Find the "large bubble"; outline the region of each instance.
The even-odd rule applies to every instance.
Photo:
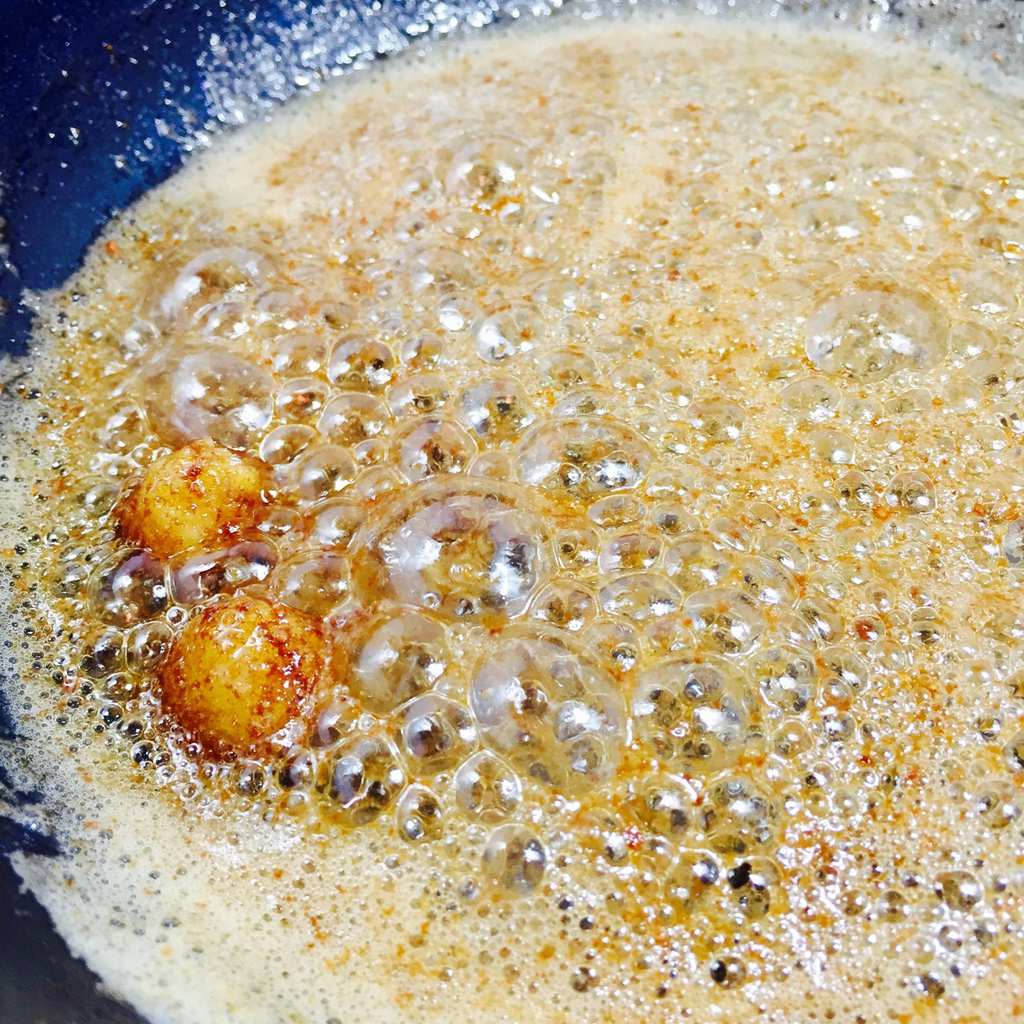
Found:
[[[606,782],[617,765],[625,732],[624,707],[612,679],[601,668],[554,635],[533,632],[499,638],[480,663],[471,679],[469,699],[485,742],[516,765],[527,776],[555,786],[572,788]]]
[[[517,458],[520,480],[554,497],[585,504],[612,492],[634,489],[641,484],[651,461],[651,455],[646,443],[633,428],[609,418],[584,418],[569,418],[543,425],[528,435],[519,447]]]
[[[531,596],[547,572],[546,531],[540,518],[531,511],[526,495],[491,481],[441,479],[407,491],[390,511],[353,539],[360,579],[366,593],[386,596],[457,619],[478,619],[495,622],[511,619],[525,610]]]
[[[900,370],[927,370],[945,356],[949,328],[948,319],[932,296],[892,287],[869,288],[835,296],[824,303],[806,323],[806,352],[811,361],[826,373],[860,383],[869,383],[883,379]]]

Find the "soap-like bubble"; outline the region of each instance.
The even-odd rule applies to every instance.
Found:
[[[750,665],[750,675],[765,701],[790,713],[802,713],[813,703],[818,687],[818,670],[814,658],[810,653],[794,647],[781,646],[767,649],[757,653],[752,659]]]
[[[414,698],[398,710],[398,744],[408,761],[418,772],[433,774],[452,767],[465,757],[476,741],[476,729],[467,709],[453,700],[434,693],[430,693]]]
[[[449,169],[445,177],[445,188],[449,193],[481,203],[493,205],[505,190],[517,184],[527,164],[527,153],[523,143],[512,135],[494,134],[488,136],[468,139],[453,155]]]
[[[275,405],[277,413],[282,419],[298,422],[312,422],[320,413],[329,395],[329,388],[322,380],[311,377],[289,379],[278,391],[275,397]]]
[[[172,325],[188,317],[200,315],[202,310],[230,295],[248,292],[267,278],[272,270],[270,262],[258,252],[234,246],[215,246],[200,253],[184,264],[165,290],[158,295],[154,302],[154,312],[161,321]]]
[[[806,324],[806,352],[812,362],[826,373],[861,383],[869,383],[884,379],[899,370],[929,369],[945,356],[949,327],[948,320],[934,299],[922,293],[910,293],[893,287],[852,291],[828,300]]]
[[[688,849],[682,851],[671,865],[664,878],[663,883],[666,897],[674,908],[683,915],[689,914],[697,907],[713,892],[721,877],[723,871],[715,854],[708,850]]]
[[[387,344],[360,334],[355,334],[337,343],[331,353],[327,369],[328,376],[331,382],[340,387],[357,391],[377,392],[383,390],[390,382],[394,376],[395,356]]]
[[[639,674],[633,693],[632,710],[636,737],[648,744],[658,757],[670,764],[683,766],[690,770],[714,771],[735,762],[742,751],[749,724],[748,706],[742,683],[727,667],[689,661],[683,657],[675,657],[650,667]]]
[[[659,559],[661,552],[661,543],[658,538],[638,533],[624,533],[611,538],[603,547],[599,555],[598,566],[603,573],[613,574],[650,569]]]
[[[587,589],[569,579],[555,579],[543,587],[535,596],[531,605],[531,617],[574,633],[582,629],[596,616],[596,602],[593,594]]]
[[[500,826],[493,831],[486,844],[483,856],[483,868],[485,873],[497,886],[512,893],[525,894],[537,888],[543,879],[547,863],[547,853],[542,843],[529,829],[520,825],[509,824]]]
[[[680,589],[687,593],[714,587],[723,582],[732,564],[732,556],[715,544],[710,535],[704,531],[693,531],[683,534],[666,548],[663,565],[665,572]]]
[[[578,786],[606,781],[618,762],[625,724],[623,705],[611,678],[597,665],[554,636],[528,633],[498,641],[475,671],[470,685],[469,700],[485,742],[511,761],[528,776],[554,786]]]
[[[318,617],[326,616],[344,600],[349,591],[350,573],[348,560],[340,555],[317,551],[300,554],[277,568],[273,585],[273,589],[282,602],[308,614]]]
[[[127,626],[152,618],[166,608],[170,601],[164,566],[145,551],[135,551],[116,555],[96,570],[93,585],[94,601],[101,619],[117,626]]]
[[[289,474],[285,479],[288,486],[304,505],[313,505],[333,497],[346,489],[356,477],[356,467],[353,459],[347,450],[336,445],[322,445],[310,448],[289,467]]]
[[[312,427],[300,424],[289,424],[274,428],[264,436],[260,443],[258,453],[263,461],[274,467],[286,466],[317,442],[317,433]]]
[[[462,427],[452,421],[433,417],[427,417],[413,422],[399,432],[396,438],[397,463],[408,479],[414,482],[436,475],[464,472],[477,450],[475,443]]]
[[[635,573],[620,577],[602,588],[599,594],[599,599],[602,609],[608,614],[622,616],[638,622],[649,621],[672,613],[680,607],[682,597],[677,587],[667,579],[656,573]]]
[[[700,810],[700,824],[712,848],[718,852],[744,855],[762,849],[771,849],[777,838],[779,812],[774,802],[756,784],[740,775],[726,775],[709,786],[707,799]]]
[[[492,443],[502,443],[515,440],[534,420],[534,414],[523,387],[513,378],[499,377],[485,380],[468,388],[461,397],[461,408],[463,418],[474,432]]]
[[[519,501],[513,491],[469,479],[463,484],[443,479],[408,494],[395,512],[352,541],[363,557],[361,571],[367,584],[406,603],[437,610],[450,617],[508,619],[523,611],[546,570],[543,526],[525,501]]]
[[[744,427],[745,415],[743,408],[738,403],[722,398],[706,398],[693,403],[688,410],[689,420],[699,438],[711,444],[734,442],[740,438]]]
[[[236,451],[253,448],[272,417],[274,381],[266,370],[226,351],[210,349],[187,354],[169,366],[162,363],[153,371],[156,378],[147,409],[157,428],[170,440],[178,444],[207,437]]]
[[[632,428],[606,419],[586,418],[571,418],[540,427],[527,436],[521,444],[518,455],[519,477],[525,483],[570,500],[589,502],[610,492],[635,488],[642,482],[651,458],[647,445]]]
[[[388,409],[380,399],[372,395],[359,392],[345,392],[331,399],[323,409],[318,422],[319,433],[329,442],[344,446],[350,446],[380,435],[391,421]]]
[[[406,610],[397,610],[391,613],[384,613],[374,619],[355,636],[342,638],[342,648],[346,655],[348,685],[373,710],[388,711],[410,699],[431,689],[447,670],[450,655],[446,631],[440,623],[422,614]]]
[[[354,738],[335,752],[329,775],[329,797],[340,820],[351,826],[363,825],[373,820],[396,799],[404,784],[404,775],[393,747],[386,739],[376,736],[360,736]]]
[[[665,774],[652,774],[629,785],[625,798],[625,806],[629,814],[641,827],[658,835],[678,840],[684,835],[689,827],[694,806],[695,791],[680,778]]]
[[[454,777],[455,800],[460,809],[472,818],[490,822],[499,821],[507,817],[517,808],[522,798],[522,788],[520,780],[510,765],[492,752],[487,750],[477,752],[461,764]]]
[[[226,548],[178,559],[171,566],[171,590],[175,601],[187,605],[198,603],[220,593],[228,592],[266,580],[278,561],[277,553],[271,545],[257,541],[246,541]]]
[[[396,825],[400,836],[410,842],[438,839],[443,831],[443,814],[438,797],[427,787],[419,784],[415,784],[406,788],[399,798],[395,810]]]
[[[387,395],[388,406],[394,416],[399,417],[427,415],[436,413],[448,404],[451,397],[448,383],[442,375],[435,373],[418,373],[400,380],[389,388]]]
[[[685,602],[684,609],[698,631],[712,650],[725,654],[742,654],[751,648],[764,630],[764,617],[754,601],[739,589],[727,587],[717,587],[693,593]]]
[[[494,314],[477,322],[473,329],[476,342],[476,350],[481,359],[489,363],[502,363],[531,350],[539,343],[543,323],[529,307],[520,306]]]

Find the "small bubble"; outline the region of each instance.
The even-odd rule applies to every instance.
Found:
[[[146,552],[140,551],[115,556],[96,571],[94,583],[94,599],[102,619],[119,626],[129,626],[160,614],[169,605],[169,594],[163,565]]]
[[[410,767],[423,774],[434,774],[454,766],[468,754],[476,740],[476,729],[467,709],[455,701],[437,694],[430,693],[415,698],[398,709],[397,739]]]
[[[292,462],[316,442],[317,434],[310,426],[298,424],[277,427],[264,436],[259,445],[259,455],[262,460],[272,466],[283,466]]]
[[[318,421],[318,430],[322,437],[330,443],[345,446],[351,446],[378,436],[385,430],[390,421],[390,415],[383,401],[375,396],[358,392],[338,394],[325,405]]]
[[[351,484],[356,476],[356,467],[351,455],[343,448],[333,445],[322,445],[311,449],[293,464],[294,469],[291,479],[291,488],[303,504],[309,505],[323,501],[338,494]]]
[[[891,507],[915,514],[928,513],[935,509],[936,497],[934,485],[927,475],[913,470],[897,474],[887,486],[884,497],[887,504]]]
[[[710,973],[714,982],[724,988],[731,988],[739,986],[745,980],[746,970],[741,960],[734,957],[724,957],[714,961],[710,968]]]
[[[336,751],[330,770],[329,795],[341,819],[352,826],[364,825],[373,820],[396,799],[405,781],[395,753],[389,742],[380,737],[357,736]]]
[[[560,580],[556,579],[544,586],[533,599],[530,613],[532,617],[572,632],[578,632],[593,619],[596,613],[596,600],[590,591],[568,579]]]
[[[300,378],[287,381],[277,393],[275,397],[275,404],[278,415],[283,419],[296,422],[311,421],[321,412],[329,394],[329,388],[325,383],[315,378]]]
[[[525,307],[515,307],[509,310],[495,314],[479,321],[473,328],[477,353],[485,362],[498,363],[503,362],[522,353],[531,351],[539,341],[542,328],[540,320],[533,311]]]
[[[510,815],[522,800],[522,789],[520,781],[511,766],[490,751],[480,751],[464,762],[454,776],[455,799],[460,809],[468,816],[491,822],[498,821]]]
[[[447,420],[430,417],[414,421],[396,435],[395,442],[398,465],[407,478],[413,482],[437,475],[464,472],[477,451],[477,447],[471,436],[459,425]]]
[[[390,348],[380,340],[372,340],[360,335],[352,335],[339,342],[332,350],[327,370],[330,381],[336,385],[358,391],[376,392],[382,390],[392,380],[396,360]]]
[[[500,826],[492,832],[487,841],[483,856],[483,868],[486,875],[501,888],[514,893],[525,893],[537,888],[543,877],[547,863],[547,853],[542,843],[530,830],[521,825],[510,824]]]
[[[696,400],[688,409],[689,421],[700,438],[712,444],[735,442],[742,434],[746,417],[743,409],[738,403],[725,399],[709,399]]]
[[[308,556],[300,556],[281,565],[276,572],[272,587],[282,602],[299,610],[318,617],[326,616],[344,600],[349,591],[350,573],[348,560],[339,555],[313,552]]]
[[[982,887],[972,875],[964,871],[951,871],[939,875],[937,879],[937,890],[944,903],[953,909],[964,911],[968,911],[981,902],[983,895]]]
[[[399,798],[395,809],[396,825],[400,836],[410,842],[417,842],[439,839],[443,830],[443,814],[439,800],[433,792],[423,785],[415,784],[406,788]]]

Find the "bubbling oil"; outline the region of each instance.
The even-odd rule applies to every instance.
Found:
[[[1024,749],[1020,396],[1024,165],[1019,111],[958,73],[896,53],[881,59],[837,37],[772,37],[763,30],[661,22],[496,43],[319,99],[212,152],[117,223],[47,319],[58,363],[42,432],[60,459],[37,560],[18,575],[43,605],[55,637],[45,665],[57,685],[37,694],[50,753],[94,769],[123,803],[152,803],[222,845],[204,879],[239,864],[284,919],[288,902],[316,943],[346,962],[322,931],[325,911],[371,936],[349,970],[382,983],[365,1014],[450,1019],[456,995],[488,1013],[512,992],[532,1007],[523,1019],[662,1019],[697,1011],[868,1021],[911,1011],[937,1020],[973,999],[1018,1014]],[[333,657],[303,713],[254,756],[210,762],[163,710],[156,674],[186,622],[233,593],[265,594],[325,623]],[[121,540],[112,511],[157,457],[200,437],[263,459],[273,476],[270,514],[243,537],[162,560]],[[304,1020],[327,1020],[315,1000],[347,991],[318,955],[275,982]],[[210,1020],[229,1003],[248,1021],[285,1019],[274,994],[259,1009],[235,991],[210,994]],[[394,919],[397,949],[376,917]]]

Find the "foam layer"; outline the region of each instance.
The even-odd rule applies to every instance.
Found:
[[[701,1019],[944,1019],[997,1006],[1011,1017],[1023,981],[1019,942],[1022,735],[1019,472],[1021,123],[1014,102],[909,49],[868,53],[850,38],[666,20],[504,36],[354,79],[221,142],[112,226],[67,292],[46,301],[39,332],[41,397],[17,405],[11,505],[14,604],[36,613],[20,657],[25,741],[17,768],[45,790],[47,820],[71,856],[17,864],[76,952],[154,1021],[508,1020]],[[206,763],[163,715],[154,670],[189,616],[235,588],[273,595],[325,620],[335,658],[302,717],[249,759]],[[274,514],[241,551],[184,552],[159,565],[129,558],[109,511],[149,464],[195,435],[261,456],[275,473]],[[197,576],[196,555],[222,568]]]

